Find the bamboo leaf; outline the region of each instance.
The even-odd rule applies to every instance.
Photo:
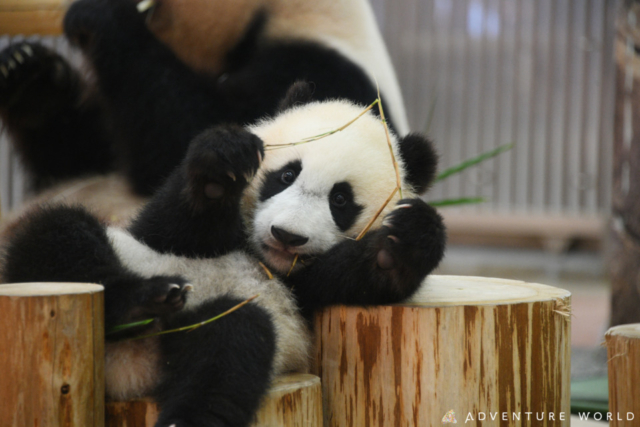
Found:
[[[106,332],[106,335],[113,334],[117,332],[135,327],[148,325],[154,321],[154,319],[147,319],[145,320],[139,321],[126,324],[118,325],[111,328]]]
[[[442,181],[450,176],[461,172],[468,168],[478,164],[484,161],[496,156],[513,148],[515,144],[511,142],[510,144],[506,144],[496,148],[496,149],[483,153],[476,157],[467,160],[455,166],[449,168],[440,173],[436,178],[434,182]]]
[[[434,201],[430,201],[427,203],[433,207],[442,207],[462,205],[471,204],[477,204],[486,202],[485,198],[480,197],[478,198],[467,198],[451,199],[447,199]]]

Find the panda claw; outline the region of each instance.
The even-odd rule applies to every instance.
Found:
[[[4,76],[5,78],[9,77],[9,71],[6,66],[2,65],[0,65],[0,71]]]
[[[397,205],[394,209],[394,210],[399,209],[403,209],[410,208],[413,206],[410,204],[399,204],[401,205]]]
[[[15,69],[17,66],[16,62],[12,59],[9,59],[7,63],[10,70],[11,69]]]
[[[25,44],[26,45],[22,45],[21,48],[29,57],[32,57],[33,55],[33,51],[31,47],[29,45]]]
[[[184,285],[184,291],[189,292],[193,291],[194,290],[194,286],[191,284],[188,283]]]
[[[137,4],[137,10],[139,13],[143,13],[155,6],[155,1],[153,0],[143,0]]]
[[[227,171],[227,175],[235,182],[237,178],[236,177],[234,173],[229,171],[228,173]]]
[[[180,289],[180,286],[176,284],[170,284],[169,287],[169,291],[173,290],[174,289]]]
[[[13,56],[20,64],[24,63],[24,58],[19,52],[15,52]]]
[[[257,153],[259,164],[261,164],[263,160],[262,154],[261,154],[259,150],[258,149]]]
[[[397,244],[401,242],[400,241],[397,237],[392,235],[389,235],[386,237],[392,241]]]

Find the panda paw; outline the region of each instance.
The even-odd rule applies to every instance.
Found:
[[[9,46],[0,52],[0,108],[4,109],[23,101],[42,106],[44,102],[40,102],[45,94],[55,92],[51,89],[63,89],[70,85],[74,74],[66,60],[53,51],[37,43],[31,42],[22,42]]]
[[[185,161],[186,165],[189,193],[192,200],[196,205],[201,205],[207,202],[233,202],[239,200],[239,196],[256,173],[262,161],[264,154],[263,141],[240,126],[226,125],[212,128],[205,131],[196,137],[190,145]]]
[[[139,299],[141,307],[145,314],[154,315],[164,315],[173,313],[182,309],[186,302],[187,293],[194,289],[192,285],[182,278],[177,276],[156,276],[146,280],[140,291]]]
[[[130,0],[77,0],[69,8],[64,19],[64,32],[71,43],[86,51],[91,50],[99,39],[109,38],[109,44],[113,44],[117,39],[124,42],[128,39],[130,43],[136,41],[134,37],[136,31],[145,30],[144,17],[137,11],[135,2]]]
[[[400,270],[421,276],[428,274],[437,267],[444,254],[446,233],[442,218],[433,208],[420,199],[401,199],[394,210],[384,218],[382,227],[379,231],[379,249],[376,260],[378,267],[383,270]]]

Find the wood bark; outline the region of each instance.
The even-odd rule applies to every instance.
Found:
[[[322,427],[322,401],[320,380],[316,376],[305,374],[294,374],[280,377],[275,380],[258,413],[254,427]],[[159,409],[152,400],[138,400],[127,402],[108,402],[106,408],[107,418],[106,427],[153,427],[157,419]]]
[[[640,324],[630,324],[611,328],[606,334],[606,340],[608,356],[609,394],[609,411],[611,415],[610,427],[637,425],[640,421]]]
[[[69,427],[104,426],[104,330],[103,289],[100,285],[61,283],[0,284],[0,402],[0,422],[2,426],[21,427],[26,426]]]
[[[66,0],[0,0],[0,26],[3,34],[14,35],[24,34],[25,35],[60,35],[62,32],[62,22],[65,11],[70,1]]]
[[[640,55],[636,52],[640,52],[640,5],[633,1],[626,1],[621,4],[617,25],[617,33],[615,53],[616,71],[616,96],[614,138],[614,176],[612,194],[612,219],[610,225],[607,254],[612,287],[612,296],[611,325],[640,322],[640,151]]]
[[[547,286],[507,280],[448,276],[431,276],[412,300],[399,305],[366,308],[338,306],[326,309],[315,316],[316,352],[314,373],[321,377],[323,389],[324,426],[439,426],[449,411],[453,409],[458,423],[473,419],[472,425],[505,425],[569,426],[570,411],[570,292]]]

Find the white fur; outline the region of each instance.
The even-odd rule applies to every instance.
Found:
[[[243,211],[246,215],[245,219],[254,249],[262,254],[272,267],[284,273],[290,269],[295,253],[309,255],[324,252],[336,243],[346,238],[355,238],[373,217],[397,185],[395,171],[384,128],[379,119],[369,112],[343,130],[325,138],[287,148],[270,150],[269,145],[295,142],[339,128],[360,114],[364,108],[345,101],[328,101],[307,104],[285,112],[273,120],[265,120],[249,129],[261,137],[267,150],[261,168],[245,194]],[[334,224],[329,205],[329,195],[333,185],[340,182],[348,182],[354,190],[355,202],[364,208],[351,228],[344,233]],[[294,183],[284,191],[263,202],[259,201],[259,194],[265,176],[271,171],[277,170],[294,160],[301,160],[302,170]],[[271,229],[273,225],[309,238],[308,244],[288,249],[289,254],[277,250],[283,248],[272,238]],[[399,169],[400,179],[404,178],[404,165],[402,161],[396,136],[391,132],[390,140]],[[397,193],[375,222],[374,226],[379,227],[383,217],[392,210],[400,197]],[[403,187],[403,197],[414,197],[415,193],[412,188]],[[276,250],[265,250],[264,244]]]
[[[272,249],[261,252],[270,266],[281,272],[288,272],[292,265],[295,254],[312,254],[323,253],[336,243],[341,240],[342,233],[334,223],[327,198],[333,184],[319,188],[306,187],[302,179],[298,179],[291,187],[260,204],[254,220],[253,233],[250,239],[255,248],[260,248],[263,243]],[[299,236],[309,237],[309,241],[304,245],[293,248],[295,252],[287,253],[282,245],[271,234],[272,225]]]
[[[139,340],[118,342],[105,342],[105,379],[106,395],[113,400],[122,401],[149,396],[158,382],[161,369],[159,342],[158,337],[154,337]]]
[[[107,233],[119,258],[126,267],[144,277],[151,277],[157,275],[181,275],[194,286],[194,290],[188,294],[185,310],[189,310],[208,300],[225,295],[229,295],[241,299],[247,299],[257,294],[261,295],[253,301],[271,313],[276,329],[276,352],[274,366],[275,374],[292,371],[303,372],[308,370],[310,337],[305,321],[299,313],[290,291],[278,279],[269,279],[256,260],[244,252],[237,251],[214,259],[195,259],[166,254],[161,254],[134,239],[129,233],[120,229],[109,227]],[[125,369],[112,369],[116,376],[112,381],[113,384],[130,384],[136,382],[143,383],[144,378],[136,378],[124,383],[119,374],[137,376],[137,371]],[[122,353],[130,352],[130,348],[118,349]]]

